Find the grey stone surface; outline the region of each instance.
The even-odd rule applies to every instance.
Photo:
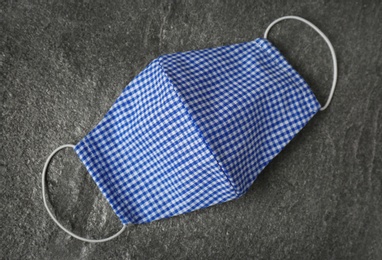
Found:
[[[167,1],[1,1],[1,31],[1,115],[0,258],[5,259],[382,259],[382,80],[382,18],[381,1]],[[338,90],[328,110],[316,116],[263,172],[247,194],[240,199],[191,213],[143,225],[133,225],[116,240],[102,244],[90,244],[77,241],[59,229],[49,217],[42,204],[40,176],[45,159],[54,148],[64,143],[76,143],[97,124],[128,82],[154,58],[161,54],[237,43],[261,37],[267,25],[276,18],[289,14],[300,15],[312,21],[328,35],[337,51],[339,66]],[[48,176],[50,201],[59,220],[78,234],[95,238],[110,235],[120,228],[120,223],[72,150],[66,150],[54,158]],[[288,21],[276,26],[269,38],[284,54],[309,83],[320,101],[324,101],[328,93],[332,75],[330,55],[324,41],[312,30],[297,21]]]

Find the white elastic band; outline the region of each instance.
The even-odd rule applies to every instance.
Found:
[[[105,242],[113,239],[118,236],[125,230],[126,226],[125,224],[120,231],[113,235],[107,238],[103,239],[93,240],[95,239],[89,239],[82,237],[79,236],[73,233],[67,229],[61,224],[58,221],[52,213],[49,208],[47,204],[47,200],[45,195],[46,185],[46,172],[49,164],[53,156],[59,151],[64,148],[74,148],[75,146],[71,144],[66,144],[59,147],[52,152],[47,159],[44,166],[42,173],[42,193],[44,205],[50,216],[57,225],[65,232],[73,237],[85,242],[96,243]]]
[[[269,25],[264,34],[264,38],[267,39],[268,34],[272,27],[279,22],[283,20],[292,19],[298,20],[302,22],[303,22],[311,27],[324,39],[328,46],[330,50],[332,56],[333,62],[333,79],[330,93],[328,98],[325,104],[320,110],[322,111],[326,109],[329,105],[333,97],[336,86],[337,80],[337,76],[338,72],[336,55],[333,47],[330,41],[324,33],[317,27],[306,19],[296,16],[285,16],[280,18],[279,18],[274,21]]]

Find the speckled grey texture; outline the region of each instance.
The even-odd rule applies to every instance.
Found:
[[[51,1],[2,1],[0,17],[1,109],[0,258],[5,259],[382,259],[382,57],[382,14],[380,1],[172,1]],[[102,244],[90,244],[77,241],[59,229],[49,217],[42,204],[40,177],[45,159],[54,148],[64,143],[76,143],[97,124],[128,82],[154,58],[161,54],[244,42],[262,36],[267,25],[276,18],[289,14],[300,15],[312,21],[328,35],[337,51],[339,66],[338,88],[329,110],[317,115],[264,171],[246,195],[237,200],[187,214],[143,225],[133,225],[116,240]],[[75,232],[83,236],[104,237],[117,231],[122,226],[72,150],[59,153],[52,163],[48,176],[50,201],[59,220]],[[276,26],[269,38],[284,54],[309,83],[322,103],[328,94],[332,73],[329,51],[323,40],[312,30],[297,21],[288,21]]]

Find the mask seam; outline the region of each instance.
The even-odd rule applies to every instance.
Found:
[[[183,109],[186,113],[189,119],[196,130],[198,135],[199,136],[206,147],[209,153],[213,156],[215,164],[217,165],[219,169],[223,174],[226,179],[227,180],[237,196],[239,197],[244,194],[243,193],[243,192],[238,191],[236,187],[233,185],[225,168],[223,163],[220,163],[218,159],[216,157],[211,148],[200,129],[193,118],[192,115],[187,107],[184,103],[181,97],[171,79],[168,75],[162,64],[162,57],[158,57],[159,65],[171,87],[171,88],[175,93],[180,102]]]

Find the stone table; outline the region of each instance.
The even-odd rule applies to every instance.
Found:
[[[380,1],[173,1],[4,1],[0,5],[1,15],[1,135],[0,258],[5,259],[382,259],[382,13]],[[187,214],[142,225],[131,225],[118,239],[102,244],[84,243],[70,237],[55,225],[44,209],[41,196],[41,171],[46,158],[53,149],[64,143],[76,143],[98,123],[130,80],[153,59],[162,54],[246,42],[262,36],[267,25],[278,17],[291,14],[302,16],[317,25],[331,40],[337,53],[339,66],[338,86],[331,106],[324,112],[318,114],[266,168],[243,198]],[[48,173],[49,200],[58,218],[66,227],[83,236],[104,237],[117,231],[122,225],[72,150],[65,150],[55,157]],[[324,102],[328,94],[332,77],[331,57],[325,42],[311,29],[298,21],[286,21],[274,27],[269,37],[310,85],[319,100]]]

